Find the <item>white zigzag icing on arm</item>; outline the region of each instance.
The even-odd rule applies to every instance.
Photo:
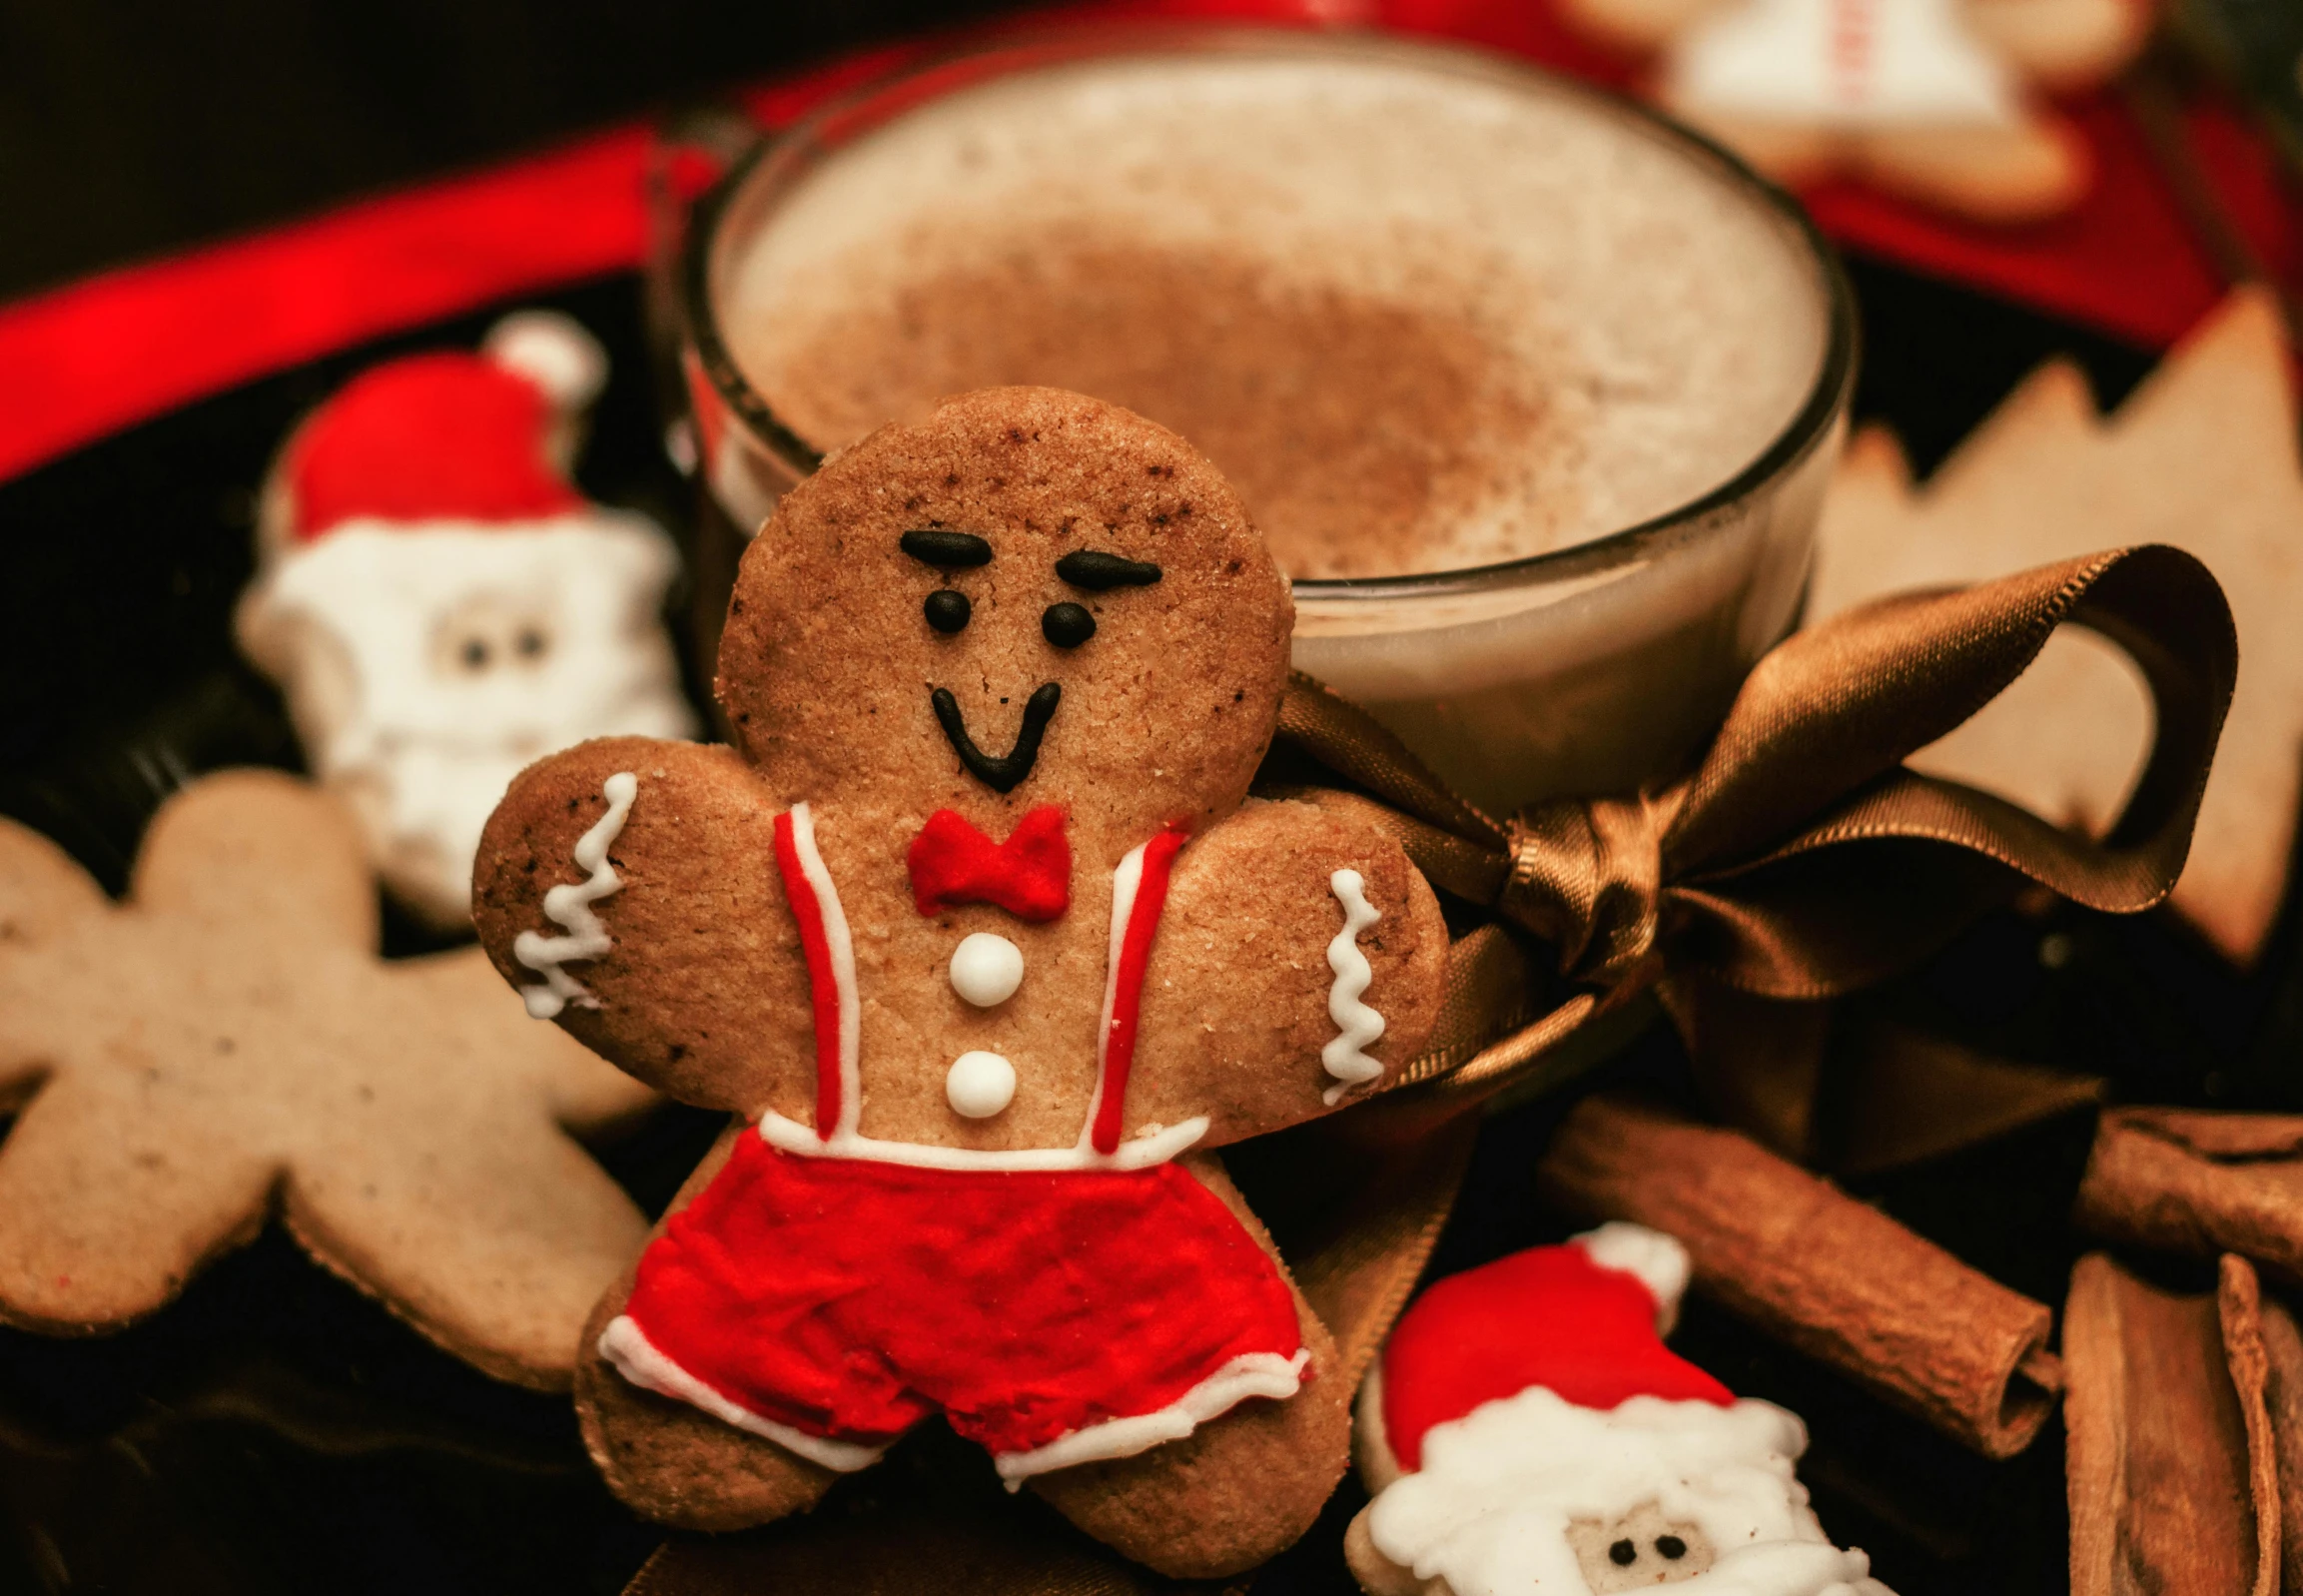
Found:
[[[1346,914],[1343,927],[1327,947],[1327,961],[1334,976],[1327,1009],[1339,1033],[1322,1048],[1321,1059],[1326,1072],[1339,1083],[1323,1092],[1323,1102],[1333,1107],[1351,1087],[1381,1078],[1385,1067],[1363,1050],[1382,1036],[1387,1025],[1383,1016],[1361,999],[1372,980],[1372,968],[1357,943],[1358,936],[1378,922],[1382,915],[1366,900],[1364,877],[1348,867],[1332,873],[1329,887]]]
[[[549,937],[529,930],[518,934],[512,952],[517,963],[544,976],[544,983],[520,989],[529,1015],[542,1021],[556,1018],[568,1005],[597,1009],[598,1001],[562,967],[570,962],[600,958],[612,950],[613,940],[591,905],[617,892],[623,884],[606,857],[620,834],[636,796],[636,774],[621,771],[608,777],[601,787],[610,807],[571,848],[572,861],[588,878],[581,883],[554,885],[542,899],[545,916],[563,928],[565,935]]]

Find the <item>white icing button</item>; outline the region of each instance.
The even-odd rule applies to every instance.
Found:
[[[986,1051],[969,1051],[954,1062],[947,1074],[947,1096],[952,1107],[958,1114],[971,1119],[986,1119],[1002,1113],[1013,1100],[1017,1082],[1015,1069],[1005,1057]]]
[[[1005,1002],[1018,990],[1025,970],[1022,951],[1006,937],[981,931],[963,939],[954,951],[949,968],[949,978],[955,991],[967,1002],[979,1008],[991,1008]]]

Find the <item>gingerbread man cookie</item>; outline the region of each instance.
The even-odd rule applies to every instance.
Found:
[[[550,758],[519,778],[488,826],[475,883],[475,922],[496,965],[544,1013],[640,1079],[741,1120],[695,1177],[628,1281],[602,1304],[578,1396],[588,1442],[620,1497],[664,1522],[722,1529],[798,1511],[931,1414],[986,1448],[1011,1487],[1026,1484],[1124,1553],[1178,1575],[1237,1571],[1275,1553],[1309,1526],[1346,1462],[1348,1394],[1323,1375],[1333,1349],[1209,1151],[1328,1111],[1413,1055],[1436,1015],[1447,942],[1434,898],[1397,846],[1366,826],[1302,804],[1243,801],[1274,728],[1292,624],[1288,591],[1232,489],[1188,443],[1129,411],[1065,392],[1013,388],[970,395],[853,444],[785,498],[746,553],[730,606],[717,685],[733,748],[607,738]]]
[[[321,792],[282,774],[247,770],[206,777],[170,800],[150,824],[126,903],[116,905],[60,850],[37,833],[0,821],[0,1089],[20,1112],[0,1149],[0,1319],[56,1334],[115,1328],[165,1305],[208,1258],[249,1239],[276,1210],[307,1250],[453,1353],[498,1377],[549,1389],[568,1385],[584,1313],[642,1242],[644,1217],[566,1132],[604,1127],[645,1107],[650,1095],[557,1034],[531,1026],[475,950],[387,963],[377,958],[377,894],[353,820]]]
[[[1669,109],[1723,140],[1779,180],[1804,184],[1843,170],[1891,191],[1986,221],[2017,222],[2057,213],[2079,200],[2091,180],[2089,155],[2079,135],[2039,95],[2101,82],[2132,58],[2148,34],[2147,0],[1568,0],[1567,14],[1601,37],[1663,52],[1657,94]]]

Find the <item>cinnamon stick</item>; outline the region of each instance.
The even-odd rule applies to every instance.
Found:
[[[2075,1218],[2082,1227],[2105,1237],[2209,1256],[2224,1250],[2238,1251],[2288,1279],[2303,1281],[2303,1116],[2234,1114],[2149,1108],[2108,1111],[2101,1120],[2076,1202]]]
[[[2283,1591],[2303,1593],[2303,1337],[2291,1312],[2274,1298],[2262,1301],[2261,1326],[2268,1368],[2264,1397],[2271,1430],[2278,1487]]]
[[[2061,1386],[2060,1364],[2046,1348],[2049,1308],[1990,1279],[1891,1218],[1735,1132],[1708,1127],[1636,1101],[1596,1095],[1569,1114],[1537,1174],[1547,1198],[1589,1217],[1632,1220],[1675,1235],[1692,1254],[1695,1287],[1810,1355],[1831,1364],[1986,1456],[2009,1457],[2033,1440]]]
[[[2281,1580],[2280,1485],[2265,1391],[2268,1366],[2255,1273],[2246,1260],[2226,1253],[2215,1294],[2167,1293],[2138,1279],[2101,1254],[2089,1254],[2074,1270],[2062,1331],[2069,1382],[2065,1403],[2072,1596],[2162,1592],[2169,1596],[2277,1596]]]

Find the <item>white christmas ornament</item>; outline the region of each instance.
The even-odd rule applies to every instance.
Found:
[[[977,1008],[992,1008],[1006,1002],[1019,989],[1025,970],[1024,956],[1017,945],[1004,936],[979,931],[964,938],[955,949],[949,965],[949,979],[957,995]]]
[[[985,1051],[970,1051],[960,1056],[949,1069],[946,1082],[948,1100],[955,1112],[968,1119],[988,1119],[1002,1113],[1013,1100],[1017,1083],[1016,1071],[1010,1061],[1000,1055]]]

